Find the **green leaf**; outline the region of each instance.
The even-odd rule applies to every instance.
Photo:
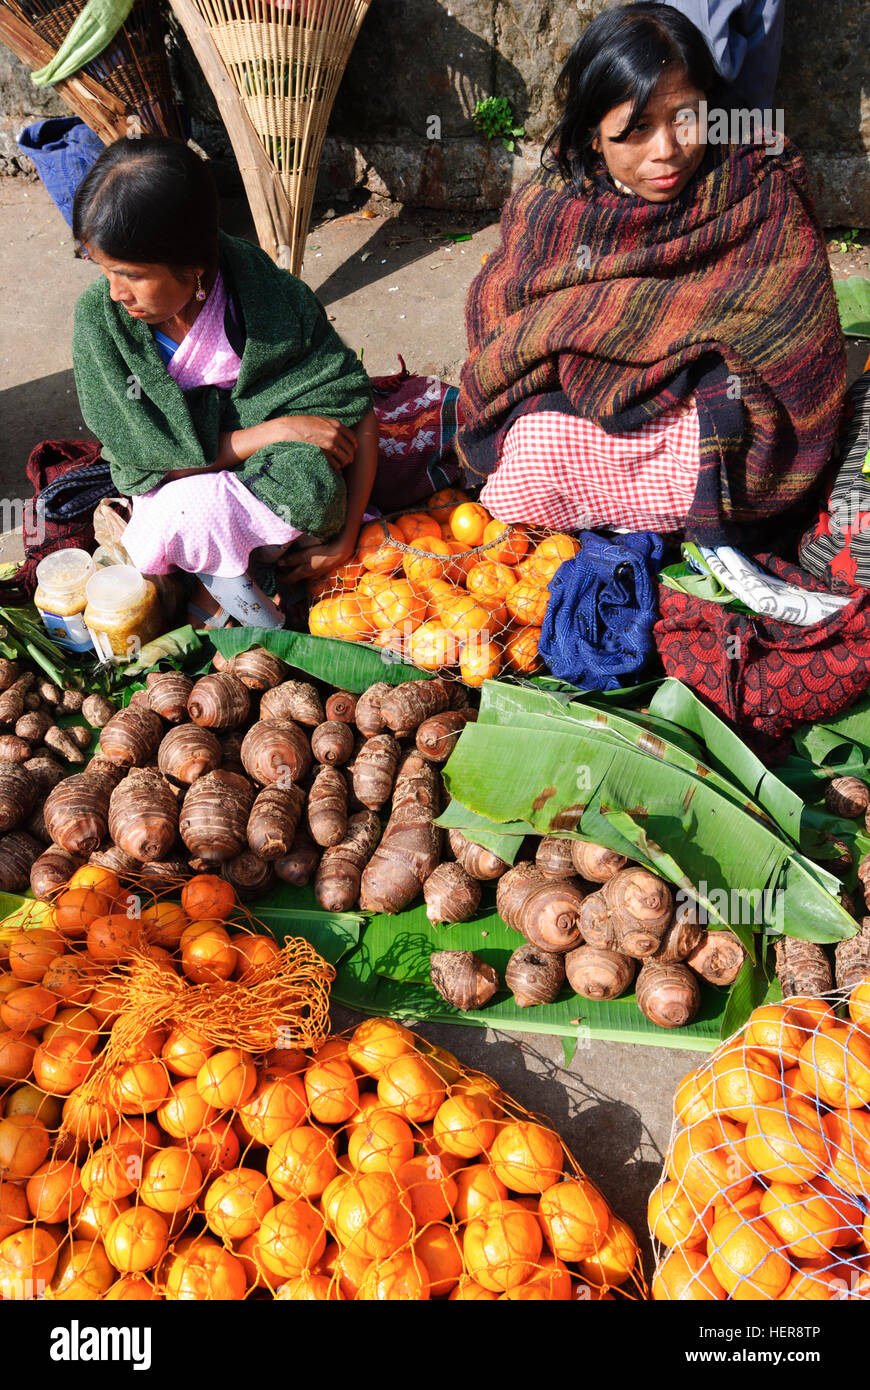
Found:
[[[842,329],[845,335],[865,338],[870,336],[870,281],[864,276],[853,276],[846,279],[835,281],[834,287],[837,298]]]
[[[175,667],[201,652],[202,644],[199,637],[191,625],[185,625],[153,640],[141,648],[135,660],[123,668],[125,677],[135,677],[150,670],[164,661]]]
[[[360,694],[376,681],[396,685],[408,680],[432,678],[433,674],[390,658],[390,654],[367,645],[284,630],[257,628],[230,628],[226,629],[209,629],[206,634],[216,649],[228,659],[255,646],[264,647],[296,669],[336,687]]]
[[[323,910],[316,904],[311,887],[296,888],[286,884],[281,884],[255,903],[253,909],[255,916],[266,925],[278,941],[299,935],[307,939],[327,961],[336,965],[358,947],[365,918],[359,913],[331,913]]]
[[[580,1035],[562,1037],[562,1043],[565,1067],[569,1069],[576,1053]]]
[[[526,821],[500,825],[461,806],[458,802],[451,800],[442,815],[435,820],[436,825],[445,829],[458,829],[471,841],[482,846],[512,865],[526,835],[533,832]]]

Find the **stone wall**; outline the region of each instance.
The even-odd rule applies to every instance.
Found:
[[[410,205],[470,211],[500,207],[510,188],[535,168],[541,144],[553,120],[552,88],[556,74],[579,33],[609,0],[373,0],[338,95],[324,152],[319,191],[323,199],[339,199],[357,187]],[[870,4],[858,0],[787,0],[785,46],[777,99],[785,114],[785,129],[805,152],[823,221],[828,225],[870,226],[870,93],[862,88],[870,38]],[[170,21],[172,66],[190,112],[194,138],[221,159],[231,153],[211,96],[178,27]],[[54,97],[36,91],[14,58],[0,46],[0,171],[4,155],[15,155],[8,132],[31,119],[65,110]],[[515,155],[475,134],[471,118],[476,101],[493,94],[507,97],[527,132]]]

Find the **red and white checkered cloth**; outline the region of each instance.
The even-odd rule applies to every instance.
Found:
[[[699,422],[694,399],[630,432],[611,434],[589,419],[550,411],[533,412],[519,417],[506,433],[498,468],[485,485],[479,500],[495,517],[506,522],[525,523],[568,531],[603,529],[680,531],[695,494],[699,470]]]

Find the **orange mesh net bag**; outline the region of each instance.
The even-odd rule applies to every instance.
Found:
[[[150,1300],[630,1299],[646,1295],[636,1238],[582,1171],[548,1121],[519,1107],[492,1081],[390,1019],[369,1019],[343,1036],[327,1037],[327,997],[332,971],[304,941],[277,942],[243,928],[188,919],[183,905],[155,899],[132,921],[116,911],[71,929],[63,892],[55,902],[53,923],[6,936],[0,976],[0,1298]]]
[[[310,586],[309,630],[315,635],[355,640],[379,646],[385,654],[473,686],[500,675],[530,675],[544,668],[537,648],[549,596],[547,586],[561,564],[576,555],[580,543],[566,534],[499,522],[459,489],[443,489],[418,509],[364,525],[355,555],[345,565]]]
[[[675,1125],[661,1181],[650,1197],[648,1216],[657,1262],[651,1293],[655,1300],[737,1300],[825,1301],[870,1298],[870,1223],[867,1216],[870,1182],[870,978],[822,998],[794,997],[755,1009],[745,1026],[681,1083],[675,1098]]]

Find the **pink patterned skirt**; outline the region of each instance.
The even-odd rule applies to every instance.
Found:
[[[672,531],[681,529],[694,497],[700,467],[698,414],[693,400],[628,433],[611,434],[589,419],[550,411],[531,412],[518,418],[505,435],[499,466],[484,487],[479,500],[497,519],[517,523],[524,522],[561,530],[602,529]]]

